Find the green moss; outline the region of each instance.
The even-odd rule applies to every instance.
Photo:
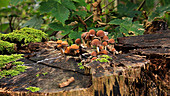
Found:
[[[13,54],[11,55],[0,55],[0,70],[1,68],[0,74],[0,78],[11,76],[14,76],[20,74],[22,72],[24,72],[27,67],[25,66],[21,66],[25,63],[24,62],[18,61],[17,60],[22,58],[22,55],[24,54]],[[13,65],[11,69],[4,69],[3,71],[3,68],[5,68],[7,64],[8,64],[11,63]]]
[[[31,42],[40,42],[44,39],[47,39],[48,38],[48,34],[45,33],[40,30],[35,29],[31,28],[30,28],[24,27],[26,28],[23,28],[19,30],[15,30],[11,33],[7,34],[1,34],[0,38],[1,36],[1,40],[2,39],[6,41],[18,43],[25,44],[27,44]]]
[[[15,49],[14,51],[15,47],[14,43],[12,43],[5,41],[0,40],[0,52],[2,55],[5,51],[7,53],[11,53],[15,52]]]

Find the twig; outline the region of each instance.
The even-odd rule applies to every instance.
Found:
[[[140,10],[143,6],[145,4],[145,0],[142,1],[142,2],[137,9],[139,12]]]
[[[101,8],[103,9],[115,1],[116,0],[113,0],[113,1],[109,3],[103,7]]]
[[[101,8],[103,9],[115,1],[116,0],[113,0],[113,1],[109,3],[103,7]],[[91,15],[84,20],[84,22],[91,18],[94,14]]]
[[[85,29],[86,32],[87,30],[87,23],[86,25],[85,21],[83,21],[81,17],[77,15],[76,15],[80,22],[84,25]]]

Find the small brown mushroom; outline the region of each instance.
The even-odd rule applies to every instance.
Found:
[[[89,32],[84,32],[86,33],[82,33],[81,37],[83,44],[83,46],[86,46],[85,42],[85,38],[88,33]]]
[[[105,35],[102,40],[103,41],[108,41],[109,40],[108,36]]]
[[[62,40],[59,40],[55,43],[60,44],[62,43]]]
[[[79,38],[78,37],[75,41],[76,44],[80,46],[81,44],[81,39]]]
[[[102,40],[105,35],[104,31],[103,30],[98,30],[100,31],[97,31],[96,35],[101,38],[99,39]]]
[[[109,44],[105,41],[101,44],[103,45],[105,50],[107,50],[107,45]]]
[[[95,30],[92,29],[90,30],[89,31],[91,42],[94,38],[96,33]]]
[[[88,48],[90,47],[90,43],[89,45],[90,41],[90,34],[88,33],[85,38],[85,39],[87,42],[87,44],[86,44]]]
[[[108,51],[106,50],[101,50],[99,54],[101,55],[105,54],[106,56],[108,53]]]
[[[93,57],[91,60],[91,62],[95,60],[96,58],[97,60],[97,57]]]
[[[70,52],[75,52],[73,54],[75,55],[79,53],[79,46],[75,44],[74,44],[70,46]]]
[[[91,56],[92,56],[96,57],[97,55],[97,54],[94,50],[91,54]]]
[[[94,39],[91,43],[91,45],[96,47],[96,50],[98,54],[99,52],[99,47],[101,44],[101,43],[98,39]]]
[[[115,40],[113,39],[109,39],[108,43],[110,44],[114,44],[115,42]]]

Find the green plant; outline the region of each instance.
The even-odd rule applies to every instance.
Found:
[[[79,64],[78,62],[79,69],[84,69],[84,65],[83,67],[82,62],[80,62]]]
[[[45,72],[41,74],[45,75],[44,76],[48,74],[48,72]]]
[[[144,31],[143,25],[138,22],[139,21],[132,22],[133,18],[126,17],[122,19],[115,19],[109,22],[109,24],[119,25],[120,26],[116,27],[115,31],[116,31],[114,35],[117,37],[122,37],[123,35],[127,36],[136,35],[141,35],[145,32]]]
[[[98,58],[94,60],[101,62],[105,62],[109,63],[110,62],[109,59],[113,59],[109,56],[107,55],[102,55]]]
[[[0,74],[0,78],[11,76],[14,76],[20,74],[22,72],[24,72],[27,67],[22,65],[24,64],[24,62],[18,61],[17,60],[22,58],[23,54],[13,54],[11,55],[0,55],[0,70],[1,68]],[[6,70],[7,65],[8,67],[10,64],[11,68],[7,68]]]
[[[31,86],[27,88],[24,88],[32,92],[36,92],[42,90],[38,87],[33,87]]]
[[[40,74],[36,74],[36,77],[39,77]]]

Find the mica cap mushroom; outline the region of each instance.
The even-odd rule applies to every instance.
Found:
[[[99,53],[99,47],[101,44],[101,43],[98,39],[94,39],[91,43],[92,46],[96,46],[97,53]]]

